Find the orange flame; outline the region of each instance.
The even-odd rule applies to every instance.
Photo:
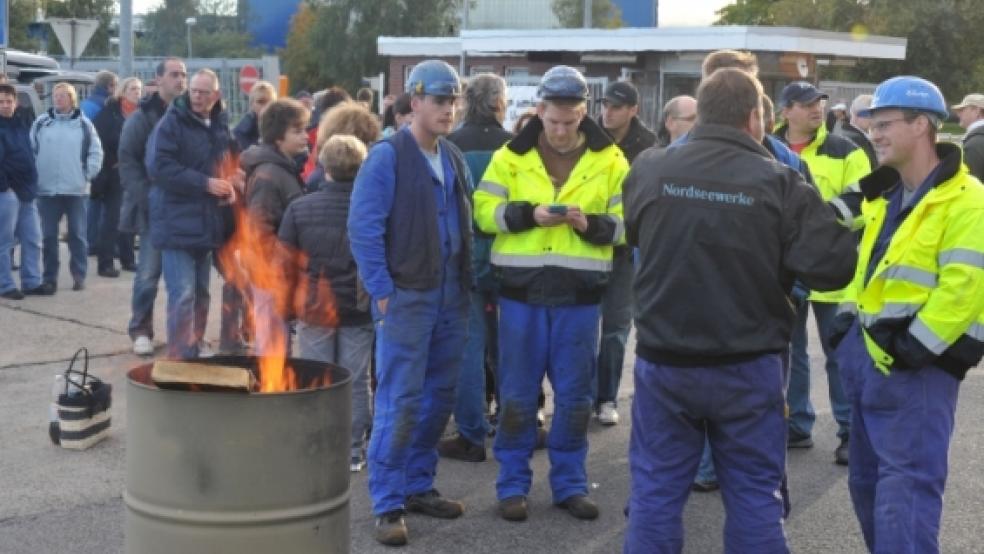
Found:
[[[306,320],[325,326],[337,325],[338,320],[331,288],[326,279],[319,279],[312,285],[306,271],[308,258],[304,253],[280,242],[273,227],[259,214],[248,209],[244,198],[231,201],[236,223],[235,233],[219,252],[218,259],[226,280],[242,293],[247,313],[253,314],[253,290],[258,289],[271,297],[275,317],[265,319],[261,317],[251,318],[256,329],[270,338],[263,356],[258,357],[260,392],[277,392],[292,391],[302,387],[328,386],[331,379],[327,372],[313,383],[300,383],[296,371],[288,363],[290,335],[285,323],[296,315],[304,314]],[[306,299],[312,286],[325,309],[324,313],[305,314]],[[230,178],[238,172],[238,160],[230,155],[221,164],[219,171],[224,178]]]

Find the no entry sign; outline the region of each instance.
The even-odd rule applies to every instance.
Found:
[[[253,86],[259,79],[259,71],[255,66],[248,64],[241,68],[239,75],[239,84],[241,89],[244,94],[249,94]]]

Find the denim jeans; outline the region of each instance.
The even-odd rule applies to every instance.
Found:
[[[86,196],[54,195],[52,196],[41,196],[37,199],[41,222],[43,239],[43,281],[57,285],[59,266],[59,246],[58,241],[59,225],[62,215],[66,217],[68,225],[68,245],[70,253],[70,271],[74,280],[84,281],[87,271],[86,208]]]
[[[597,384],[596,407],[605,402],[617,402],[618,393],[623,367],[626,343],[632,325],[632,287],[634,272],[630,251],[626,248],[617,250],[613,258],[613,268],[601,304],[601,335],[597,368]]]
[[[37,288],[41,283],[41,232],[38,211],[34,201],[21,202],[12,190],[0,194],[0,294],[18,288],[12,272],[12,250],[15,244],[19,242],[21,246],[20,255],[20,275],[21,289]]]
[[[97,230],[95,248],[98,258],[98,265],[100,269],[113,267],[113,259],[118,257],[123,265],[133,264],[134,258],[132,243],[128,242],[125,235],[118,231],[122,198],[122,190],[109,190],[100,200],[91,202],[90,213],[94,210],[96,205],[101,205],[101,216],[97,221],[98,226]]]
[[[789,406],[789,428],[790,440],[811,436],[812,430],[816,417],[810,398],[810,366],[807,348],[807,318],[810,305],[812,307],[820,337],[823,352],[826,359],[825,367],[827,374],[829,396],[834,418],[838,425],[837,436],[842,439],[848,438],[850,426],[850,406],[843,389],[837,362],[829,347],[829,339],[838,304],[831,303],[811,302],[802,304],[797,310],[797,317],[793,331],[791,343],[791,371],[789,381],[787,399]]]
[[[369,372],[369,363],[371,358],[374,329],[372,324],[360,326],[334,328],[317,326],[299,322],[297,328],[299,354],[301,358],[333,363],[347,369],[352,372],[352,424],[351,457],[362,459],[365,437],[371,422],[372,412]]]
[[[495,308],[493,296],[472,291],[469,318],[469,329],[465,352],[456,392],[454,415],[459,434],[471,443],[484,446],[489,429],[489,424],[485,416],[486,398],[486,385],[485,364],[487,344],[495,344],[489,342],[488,321],[486,309],[490,305]]]
[[[86,215],[86,235],[87,245],[90,251],[97,254],[97,248],[99,237],[100,220],[102,219],[105,209],[102,199],[97,199],[87,198],[85,203]]]
[[[209,305],[209,282],[211,267],[211,251],[166,249],[161,251],[164,278],[168,296],[167,301],[167,349],[168,357],[174,359],[192,359],[198,357],[200,342],[203,338]]]
[[[159,281],[162,275],[162,265],[161,252],[154,247],[148,234],[141,235],[138,266],[133,283],[131,307],[131,317],[128,327],[128,332],[131,339],[135,339],[139,336],[154,337],[153,322],[153,312],[158,290]]]
[[[680,553],[683,546],[683,510],[707,439],[711,445],[726,511],[724,534],[724,552],[788,553],[783,527],[783,502],[779,493],[786,460],[782,356],[771,353],[747,362],[722,366],[681,368],[651,363],[641,358],[636,359],[629,460],[631,480],[624,553]]]

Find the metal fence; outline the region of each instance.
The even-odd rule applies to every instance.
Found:
[[[200,69],[210,68],[220,76],[220,88],[229,116],[230,123],[234,125],[248,109],[248,96],[241,91],[239,84],[239,72],[245,65],[252,65],[260,71],[260,79],[271,80],[276,88],[279,75],[265,75],[266,59],[218,59],[196,58],[183,60],[190,76]],[[105,69],[116,72],[118,68],[119,60],[114,58],[87,58],[74,61],[73,70],[94,72]],[[156,76],[156,68],[162,58],[136,58],[133,63],[133,76],[139,77],[144,82]],[[64,68],[65,60],[59,60]]]

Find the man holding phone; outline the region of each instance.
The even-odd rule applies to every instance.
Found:
[[[624,155],[599,125],[587,116],[587,84],[582,74],[569,66],[556,66],[545,73],[540,84],[537,114],[514,139],[497,151],[474,195],[475,219],[481,231],[496,235],[491,258],[500,279],[499,392],[502,407],[493,451],[501,469],[496,485],[500,516],[509,521],[524,521],[529,513],[526,500],[531,484],[530,460],[536,441],[537,399],[544,374],[550,379],[554,393],[555,414],[546,443],[551,463],[550,480],[554,504],[580,519],[595,519],[599,508],[587,498],[586,433],[593,406],[593,388],[599,329],[599,305],[611,271],[613,245],[624,243],[620,186],[629,168]]]

